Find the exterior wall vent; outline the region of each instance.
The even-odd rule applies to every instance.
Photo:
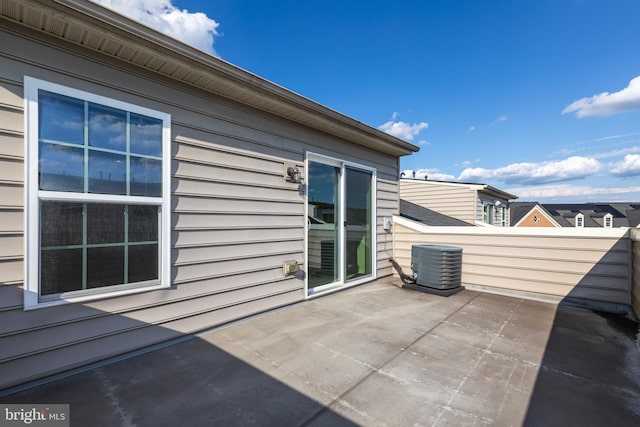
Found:
[[[412,245],[411,268],[413,271],[417,287],[422,287],[426,288],[421,290],[446,296],[450,295],[465,288],[461,285],[462,248],[448,246],[430,245]]]

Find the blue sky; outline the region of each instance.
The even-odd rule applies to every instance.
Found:
[[[95,0],[133,18],[313,100],[420,146],[421,151],[400,161],[402,170],[415,170],[418,177],[486,183],[518,195],[520,199],[549,202],[640,201],[640,2],[636,0],[519,0],[362,1],[154,0]]]

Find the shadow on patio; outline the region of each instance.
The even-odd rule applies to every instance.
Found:
[[[574,307],[468,291],[444,298],[398,288],[389,278],[259,316],[203,334],[199,337],[0,398],[1,403],[71,403],[72,425],[140,426],[177,425],[451,425],[637,425],[640,418],[640,350],[637,344],[637,324]]]

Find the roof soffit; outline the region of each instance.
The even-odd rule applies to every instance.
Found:
[[[419,150],[417,146],[392,136],[313,101],[219,59],[193,48],[100,6],[85,0],[0,0],[0,16],[66,41],[140,67],[197,88],[291,120],[372,149],[396,156],[407,155]]]

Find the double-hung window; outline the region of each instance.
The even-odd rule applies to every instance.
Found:
[[[64,301],[80,301],[135,292],[169,286],[170,205],[170,116],[164,113],[25,76],[26,124],[26,231],[25,308],[58,304]]]

